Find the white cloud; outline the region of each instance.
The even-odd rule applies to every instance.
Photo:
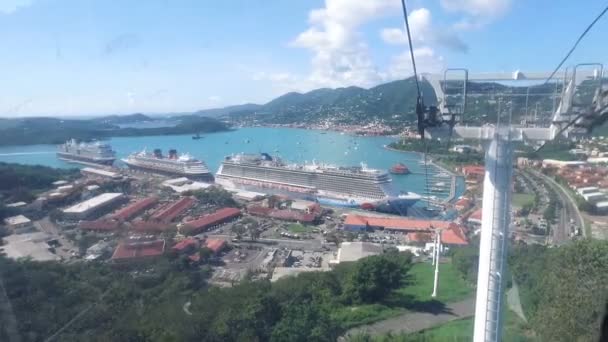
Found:
[[[441,5],[445,10],[453,12],[460,12],[469,15],[456,23],[453,27],[459,30],[465,30],[476,29],[506,14],[511,9],[512,0],[440,0]]]
[[[9,14],[10,14],[16,11],[21,8],[29,6],[32,4],[33,0],[0,0],[0,13]]]
[[[466,52],[468,47],[454,32],[447,30],[434,27],[432,21],[431,12],[425,8],[421,8],[413,11],[409,14],[408,18],[410,25],[410,30],[414,43],[429,45],[437,44],[457,51]],[[387,43],[395,45],[407,44],[407,37],[404,29],[396,28],[385,28],[380,33],[382,39]]]
[[[208,99],[210,102],[217,103],[221,101],[221,97],[216,95],[211,95],[213,96],[209,96]]]
[[[309,15],[310,28],[298,35],[292,43],[293,46],[305,48],[312,50],[314,54],[312,61],[312,71],[308,81],[318,86],[327,86],[334,87],[348,85],[368,86],[380,82],[381,77],[371,59],[367,46],[361,38],[357,30],[362,24],[396,10],[399,10],[399,2],[392,0],[367,0],[363,1],[341,0],[326,0],[324,8],[312,10]]]
[[[127,101],[128,106],[131,107],[136,104],[136,93],[131,91],[130,91],[126,93]]]
[[[445,69],[445,63],[443,57],[437,56],[434,50],[428,47],[423,47],[414,49],[414,56],[416,60],[417,73],[438,73]],[[402,53],[392,58],[391,62],[386,75],[387,79],[402,79],[411,76],[413,73],[413,69],[409,50]]]

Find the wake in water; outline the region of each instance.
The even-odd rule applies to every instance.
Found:
[[[23,152],[5,153],[0,153],[0,157],[5,156],[12,156],[31,155],[52,154],[53,154],[56,152],[48,151],[41,151],[37,152]]]

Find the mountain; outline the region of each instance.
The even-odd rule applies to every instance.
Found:
[[[230,118],[235,121],[246,122],[252,121],[264,123],[298,123],[303,122],[310,123],[331,120],[335,122],[348,123],[355,122],[359,123],[377,120],[389,121],[398,117],[402,122],[404,117],[414,118],[417,93],[414,78],[409,78],[379,85],[369,89],[354,86],[334,89],[328,88],[316,89],[306,93],[290,92],[278,97],[263,105],[255,104],[246,104],[214,109],[201,110],[192,114],[201,116]],[[425,98],[425,104],[431,105],[436,103],[435,95],[429,83],[421,81],[421,90]]]
[[[254,112],[263,106],[257,104],[247,103],[247,104],[228,106],[229,107],[211,109],[201,110],[193,113],[194,115],[210,117],[215,117],[226,116],[240,113],[241,112]]]
[[[252,105],[236,106],[198,112],[226,117],[235,122],[247,124],[293,124],[297,123],[362,124],[379,121],[396,128],[414,123],[417,94],[415,78],[409,78],[381,84],[368,89],[357,87],[335,88],[321,88],[304,93],[292,92],[282,95],[263,105]],[[527,87],[516,87],[490,82],[469,82],[468,87],[468,102],[466,114],[462,122],[497,122],[497,112],[501,112],[501,121],[510,119],[514,123],[519,123],[527,114],[529,119],[537,115],[532,112],[538,111],[538,119],[546,124],[554,109],[551,94],[555,92],[559,94],[561,86],[556,88],[554,84],[544,84]],[[424,99],[425,105],[437,105],[435,92],[427,81],[420,81],[420,86]],[[459,85],[447,83],[447,93],[457,94]]]
[[[98,122],[110,124],[127,124],[132,123],[149,121],[153,121],[154,119],[146,115],[139,113],[127,115],[113,115],[96,118],[92,119]]]
[[[256,110],[257,119],[263,122],[274,123],[318,122],[329,119],[335,122],[349,123],[354,122],[367,122],[375,120],[390,120],[396,117],[414,117],[417,94],[414,78],[404,79],[387,83],[368,89],[357,87],[350,87],[333,89],[323,88],[304,93],[291,92],[281,96],[267,103]],[[434,92],[428,83],[422,81],[421,86],[427,105],[436,103]]]
[[[144,136],[206,133],[230,130],[226,124],[216,119],[212,118],[189,115],[179,119],[174,126],[166,127],[139,128],[131,127],[121,128],[115,124],[109,123],[105,120],[95,119],[80,120],[70,119],[62,119],[43,117],[7,119],[0,120],[0,146],[11,145],[56,144],[62,143],[71,138],[87,141],[95,139],[102,139],[117,136]],[[126,120],[142,119],[146,116],[138,115]]]

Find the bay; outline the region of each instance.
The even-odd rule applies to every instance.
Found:
[[[115,137],[108,140],[117,154],[117,159],[123,158],[134,152],[139,152],[145,148],[149,150],[160,148],[165,154],[170,149],[177,149],[179,153],[188,153],[205,162],[214,174],[225,156],[242,152],[249,153],[257,153],[264,152],[279,156],[289,162],[315,162],[345,166],[359,165],[363,162],[370,168],[387,170],[393,165],[399,162],[406,164],[412,173],[408,175],[392,175],[393,183],[400,191],[412,191],[420,194],[424,194],[425,182],[424,169],[420,163],[422,159],[420,154],[412,152],[400,152],[387,150],[383,147],[396,139],[392,137],[361,137],[336,132],[286,128],[241,128],[232,131],[206,134],[199,140],[194,140],[191,135],[152,136],[136,137]],[[30,145],[26,146],[10,146],[0,147],[0,161],[27,164],[37,164],[62,168],[77,167],[78,165],[64,162],[56,158],[57,145]],[[462,193],[464,182],[458,180],[457,195]],[[124,166],[118,160],[115,165]]]

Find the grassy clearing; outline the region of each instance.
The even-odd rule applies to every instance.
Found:
[[[451,302],[461,300],[471,295],[472,291],[471,287],[466,284],[461,275],[453,266],[451,262],[449,263],[441,263],[439,269],[439,278],[438,295],[435,299],[442,302]],[[399,295],[411,297],[415,300],[422,302],[432,300],[431,295],[433,287],[434,275],[434,267],[429,263],[415,263],[409,273],[411,283],[396,291]]]
[[[514,207],[516,207],[520,208],[526,205],[527,204],[533,204],[534,200],[534,195],[525,193],[515,193],[517,194],[513,194],[512,203]]]
[[[305,233],[310,232],[310,229],[303,225],[298,223],[292,223],[294,224],[290,224],[285,228],[288,230],[292,233]]]
[[[429,341],[462,342],[467,342],[472,341],[473,337],[474,317],[463,319],[455,320],[433,328],[410,334],[399,334],[401,335],[389,334],[375,337],[370,341],[377,342],[424,342]],[[516,314],[508,310],[505,314],[505,320],[503,332],[503,340],[510,342],[534,342],[538,341],[527,324],[519,319]]]

